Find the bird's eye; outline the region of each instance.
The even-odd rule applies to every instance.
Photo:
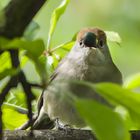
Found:
[[[100,47],[103,47],[103,43],[104,45],[103,40],[99,40],[98,44],[99,44]]]
[[[82,41],[80,41],[79,44],[82,45]]]

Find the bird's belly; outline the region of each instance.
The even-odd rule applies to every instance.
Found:
[[[47,107],[43,107],[47,110],[45,110],[48,114],[51,119],[53,120],[58,118],[60,122],[64,125],[68,125],[73,126],[79,128],[85,127],[86,126],[83,120],[79,115],[76,110],[74,106],[73,105],[73,99],[68,95],[67,97],[67,92],[65,96],[63,93],[59,93],[59,95],[56,94],[58,93],[53,93],[49,92],[47,93],[46,94],[45,100],[46,106]]]

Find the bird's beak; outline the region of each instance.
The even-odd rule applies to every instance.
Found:
[[[84,36],[83,41],[84,46],[86,47],[93,48],[91,47],[96,48],[97,48],[97,38],[95,34],[91,32],[87,32]]]

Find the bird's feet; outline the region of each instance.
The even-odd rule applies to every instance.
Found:
[[[68,124],[64,125],[61,123],[60,124],[58,117],[55,121],[55,129],[57,130],[61,130],[66,132],[67,133],[71,133],[73,129],[72,130],[72,126]]]

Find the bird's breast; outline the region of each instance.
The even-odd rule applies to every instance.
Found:
[[[75,61],[71,59],[68,60],[62,65],[61,66],[58,71],[59,71],[59,77],[58,75],[56,79],[69,79],[80,80],[84,80],[94,82],[100,82],[108,80],[105,78],[109,77],[110,73],[112,69],[107,64],[97,65],[90,64],[83,60],[79,60]]]

